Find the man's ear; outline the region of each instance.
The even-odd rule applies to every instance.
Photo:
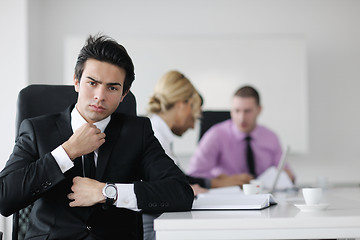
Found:
[[[75,91],[78,92],[79,92],[80,85],[80,81],[76,78],[75,73],[73,77]]]
[[[121,97],[120,102],[122,102],[125,97],[130,91],[130,89],[128,89]]]

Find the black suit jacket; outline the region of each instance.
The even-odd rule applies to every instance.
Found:
[[[67,196],[70,192],[73,176],[81,176],[81,170],[74,167],[63,174],[50,152],[67,140],[73,134],[70,123],[70,114],[73,106],[61,113],[24,120],[21,125],[13,152],[4,169],[0,174],[0,213],[7,216],[28,205],[34,203],[30,218],[29,230],[26,235],[26,239],[82,239],[90,235],[99,239],[142,239],[141,224],[141,215],[137,212],[122,208],[111,207],[104,211],[101,204],[90,207],[80,207],[70,208]],[[134,183],[134,189],[137,199],[138,207],[147,213],[159,213],[167,211],[187,211],[191,209],[193,198],[193,193],[183,173],[165,153],[160,144],[154,136],[149,119],[114,113],[105,131],[106,135],[105,142],[99,149],[96,179],[102,182],[127,183]]]

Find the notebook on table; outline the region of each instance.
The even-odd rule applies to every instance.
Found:
[[[251,210],[249,209],[259,210],[270,206],[277,203],[274,198],[271,194],[266,194],[244,195],[239,186],[235,186],[216,189],[215,188],[213,192],[211,188],[208,193],[200,194],[198,196],[194,201],[193,205],[192,210]]]

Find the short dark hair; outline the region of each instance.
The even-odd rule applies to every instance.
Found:
[[[250,86],[244,86],[240,88],[235,92],[234,97],[236,96],[239,97],[251,97],[255,98],[257,105],[260,105],[260,97],[258,91],[254,88]]]
[[[85,45],[81,50],[78,56],[75,68],[75,78],[80,81],[84,68],[85,62],[89,59],[94,59],[100,61],[109,63],[117,66],[125,70],[126,74],[123,91],[123,95],[130,89],[131,85],[135,78],[134,67],[133,63],[125,48],[114,40],[109,37],[105,35],[100,35],[92,36],[90,35],[86,41]]]

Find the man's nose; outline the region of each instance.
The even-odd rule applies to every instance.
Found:
[[[238,113],[238,118],[241,122],[242,121],[245,119],[245,116],[243,112],[239,112],[241,113]]]
[[[106,92],[106,89],[100,86],[101,87],[99,87],[96,89],[94,98],[100,101],[103,101],[105,98],[106,94],[105,90]]]

